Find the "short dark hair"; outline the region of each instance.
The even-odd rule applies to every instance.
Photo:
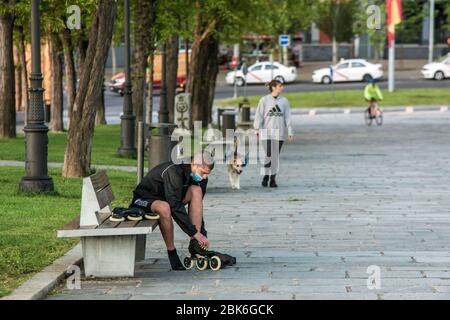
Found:
[[[207,167],[211,172],[214,168],[215,164],[214,158],[211,154],[210,152],[204,151],[203,152],[199,152],[193,157],[192,162],[193,164],[202,166]]]
[[[281,81],[277,80],[273,80],[271,81],[267,84],[267,85],[271,93],[272,91],[273,93],[273,88],[277,87],[279,85],[283,85],[283,83]]]

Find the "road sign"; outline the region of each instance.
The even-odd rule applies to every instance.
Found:
[[[288,35],[280,35],[279,38],[279,45],[282,46],[290,46],[290,36]]]

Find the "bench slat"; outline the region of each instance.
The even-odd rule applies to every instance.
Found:
[[[107,185],[107,186],[102,189],[103,190],[97,191],[95,192],[98,203],[100,208],[102,209],[107,206],[111,204],[111,203],[114,199],[114,195],[112,190],[111,185]]]
[[[71,237],[89,237],[110,236],[136,235],[144,235],[152,233],[153,230],[152,227],[142,227],[138,228],[135,227],[131,228],[118,228],[88,229],[66,230],[58,230],[58,238]]]
[[[99,226],[103,224],[111,215],[110,213],[106,212],[98,212],[97,214],[97,218]]]
[[[106,171],[102,170],[91,176],[90,175],[90,179],[96,192],[101,190],[105,188],[106,186],[110,184],[109,180],[107,176]]]
[[[159,226],[159,224],[158,220],[141,220],[136,226],[137,228],[142,227],[151,227],[153,231],[154,230]]]
[[[107,219],[96,229],[116,228],[120,223],[122,222],[114,222],[109,219]]]
[[[117,227],[118,228],[132,228],[136,226],[139,222],[140,221],[130,221],[126,220],[126,221],[120,223]]]

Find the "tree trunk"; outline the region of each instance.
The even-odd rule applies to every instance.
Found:
[[[167,97],[167,106],[169,113],[169,123],[174,123],[174,110],[175,98],[177,87],[178,67],[179,45],[179,36],[173,35],[169,40],[167,44],[167,75],[166,79]]]
[[[336,65],[338,61],[338,44],[335,37],[333,37],[332,42],[332,61],[333,65]]]
[[[96,103],[98,92],[102,89],[104,78],[105,66],[112,37],[114,21],[116,15],[117,5],[115,0],[99,0],[96,12],[93,17],[92,26],[89,38],[89,43],[85,59],[82,68],[80,76],[80,83],[77,93],[73,110],[71,126],[68,133],[63,172],[64,177],[80,177],[89,175],[90,171],[92,143],[95,123]]]
[[[111,51],[112,63],[112,74],[114,77],[117,73],[117,64],[116,49],[113,41],[112,43]]]
[[[6,13],[0,16],[0,138],[16,138],[15,98],[15,79],[14,68],[13,45],[13,32],[14,18],[12,14]]]
[[[53,132],[62,132],[64,127],[63,124],[63,66],[61,54],[61,44],[58,35],[55,33],[51,33],[49,41],[50,42],[49,47],[51,66],[51,78],[52,76],[51,85],[51,110],[50,114],[51,116],[49,129]]]
[[[77,68],[76,73],[80,76],[81,72],[84,62],[86,58],[86,54],[88,47],[89,42],[85,40],[85,35],[83,30],[82,28],[79,32],[77,39]]]
[[[136,117],[136,125],[138,125],[139,121],[144,121],[144,108],[146,92],[146,73],[151,44],[153,29],[154,18],[155,14],[154,9],[154,0],[138,0],[136,7],[137,9],[135,14],[137,22],[135,25],[135,29],[134,46],[132,68],[132,88],[133,86],[132,98],[133,110]]]
[[[18,112],[22,111],[22,99],[23,101],[22,92],[22,78],[21,76],[23,67],[20,61],[20,52],[18,48],[17,47],[14,51],[16,64],[15,69],[15,80],[16,104],[16,108]]]
[[[146,109],[146,123],[148,124],[152,123],[153,115],[153,92],[154,72],[154,52],[153,50],[150,54],[149,62],[148,87],[149,87],[147,96]]]
[[[104,84],[101,89],[97,94],[96,107],[96,122],[95,120],[96,125],[105,125],[107,124],[106,117],[105,107],[104,88]],[[103,81],[104,83],[104,78]]]
[[[29,88],[28,79],[28,74],[26,57],[25,36],[24,32],[23,27],[19,27],[19,44],[20,58],[20,62],[22,66],[22,75],[21,73],[22,83],[23,87],[21,89],[24,94],[24,108],[25,116],[28,109],[29,103],[29,97],[28,86]]]
[[[206,78],[209,82],[208,84],[209,88],[208,97],[208,103],[207,114],[208,124],[212,122],[212,107],[214,102],[216,83],[217,78],[219,71],[219,63],[218,59],[219,49],[219,42],[214,38],[210,38],[209,49],[208,51],[209,55],[207,60],[208,64],[206,72]]]
[[[62,29],[61,40],[63,46],[64,54],[64,62],[66,79],[67,95],[68,124],[67,125],[70,129],[70,123],[72,115],[73,107],[75,100],[76,96],[77,84],[77,77],[76,73],[74,56],[73,51],[73,46],[70,29]]]
[[[196,30],[195,37],[192,47],[191,60],[191,64],[189,74],[189,92],[191,93],[192,113],[192,121],[202,121],[202,126],[205,128],[210,120],[209,116],[211,112],[213,99],[214,96],[215,84],[217,74],[211,66],[212,63],[217,63],[218,47],[218,41],[210,34],[203,38],[198,34],[202,34],[201,30]],[[214,77],[214,79],[209,79],[210,77]],[[211,62],[207,61],[212,58]]]

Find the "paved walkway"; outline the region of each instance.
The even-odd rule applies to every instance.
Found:
[[[82,289],[72,291],[65,289],[49,299],[450,299],[450,142],[449,135],[450,113],[423,112],[412,114],[389,113],[382,128],[365,126],[361,115],[325,115],[318,117],[294,117],[299,140],[286,146],[282,155],[282,171],[279,177],[280,188],[276,190],[259,188],[260,178],[256,167],[249,167],[242,176],[242,191],[232,192],[228,187],[225,168],[220,167],[213,173],[206,201],[206,221],[213,248],[237,256],[238,265],[218,272],[206,271],[171,272],[159,232],[148,237],[148,259],[138,265],[136,278],[115,280],[83,280]],[[379,266],[381,289],[367,289],[368,266]],[[186,252],[186,238],[178,228],[176,238],[179,252]]]

